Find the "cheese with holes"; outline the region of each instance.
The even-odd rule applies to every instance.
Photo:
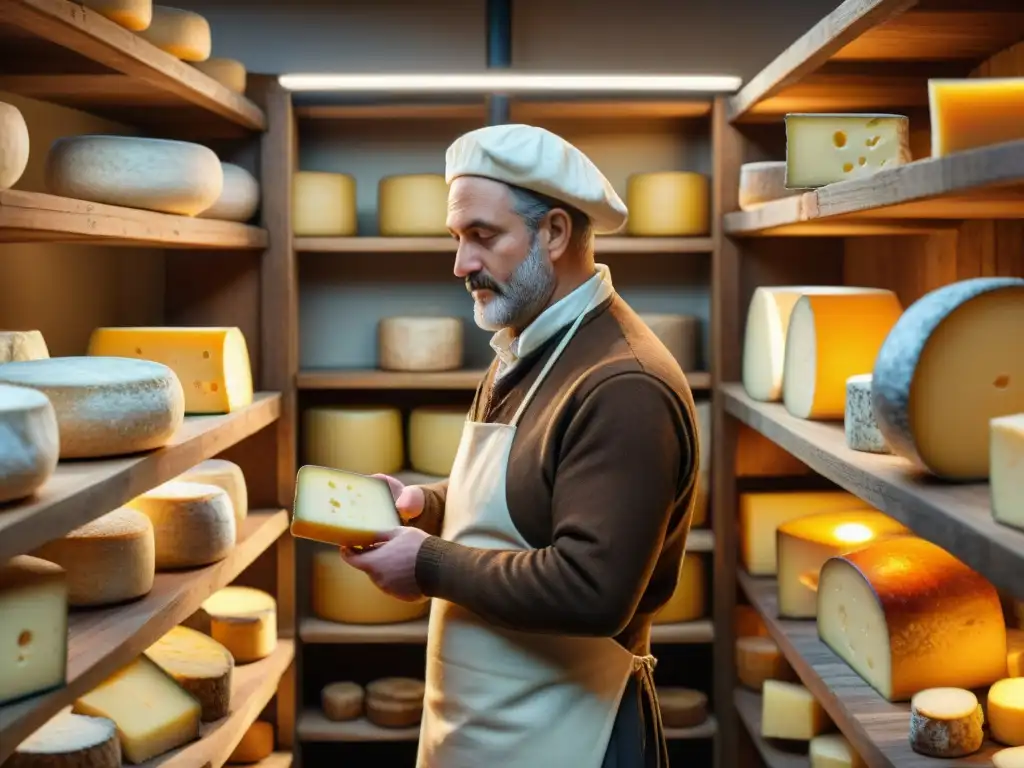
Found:
[[[809,750],[810,768],[866,768],[866,764],[855,751],[850,743],[841,733],[828,733],[816,736],[809,742]]]
[[[632,174],[627,180],[626,199],[629,215],[625,231],[632,236],[701,236],[707,234],[710,226],[709,205],[709,184],[707,176],[701,173],[677,171]]]
[[[806,419],[842,419],[845,413],[846,383],[850,376],[871,372],[880,348],[902,313],[902,307],[894,292],[882,289],[863,289],[858,293],[826,294],[805,294],[797,300],[790,317],[783,371],[783,401],[789,414]]]
[[[874,415],[871,392],[872,374],[859,374],[846,379],[846,397],[844,417],[844,433],[847,447],[856,451],[883,454],[891,454],[892,452],[881,433]]]
[[[246,91],[247,79],[247,72],[243,62],[228,58],[210,57],[204,61],[191,63],[193,67],[221,84],[230,90],[243,95]]]
[[[461,440],[467,417],[466,408],[441,406],[421,406],[411,410],[408,426],[408,445],[409,463],[414,471],[445,478],[450,474]]]
[[[988,724],[992,739],[1008,746],[1024,746],[1024,677],[999,679],[989,688],[987,701]]]
[[[35,556],[58,564],[66,571],[69,591],[68,602],[72,607],[95,607],[115,604],[139,598],[149,593],[154,583],[156,556],[154,530],[150,519],[140,512],[122,506],[72,531],[63,537],[51,540],[34,551]]]
[[[57,417],[53,407],[46,395],[34,389],[0,384],[0,503],[23,499],[31,496],[46,483],[56,468],[59,454],[59,435]]]
[[[292,218],[293,234],[297,236],[355,236],[357,232],[356,184],[354,177],[344,174],[324,172],[302,171],[294,173],[293,186],[293,207]]]
[[[676,586],[668,601],[653,614],[652,624],[668,624],[695,620],[703,617],[706,612],[706,589],[705,564],[701,555],[689,552],[683,557]]]
[[[807,190],[786,188],[786,161],[760,161],[741,164],[740,171],[738,202],[740,209],[745,211],[757,209],[768,202],[800,194]]]
[[[385,177],[380,180],[378,188],[378,227],[380,236],[447,236],[448,232],[446,224],[447,214],[448,186],[442,174],[413,174]]]
[[[249,171],[233,163],[222,162],[223,184],[222,191],[218,199],[212,206],[198,214],[199,218],[215,219],[242,222],[248,222],[255,214],[260,202],[260,184]]]
[[[236,533],[240,533],[242,522],[247,518],[248,506],[247,486],[242,469],[236,463],[222,459],[210,459],[200,463],[175,478],[177,481],[204,484],[217,486],[226,492],[230,498],[236,521]]]
[[[753,576],[775,575],[777,571],[777,530],[779,526],[791,520],[810,514],[829,511],[870,509],[869,505],[852,494],[844,491],[791,491],[787,492],[757,492],[740,494],[739,505],[740,558],[744,568]]]
[[[911,698],[911,715],[909,733],[910,745],[915,752],[935,758],[951,758],[969,755],[977,751],[983,742],[983,711],[974,693],[960,688],[929,688],[918,692]]]
[[[291,532],[293,536],[346,547],[368,546],[383,540],[384,534],[401,526],[401,522],[388,483],[381,479],[322,467],[306,465],[298,470]]]
[[[394,474],[404,467],[405,455],[402,412],[396,407],[323,406],[306,409],[303,414],[304,452],[307,463],[368,475],[377,473]]]
[[[841,181],[867,177],[879,171],[911,162],[908,117],[891,114],[822,114],[799,113],[785,115],[786,137],[786,187],[791,188],[819,187]]]
[[[14,106],[0,101],[0,191],[8,189],[18,182],[27,167],[30,151],[30,139],[27,125],[20,111]]]
[[[1006,632],[999,597],[991,583],[939,547],[921,538],[906,536],[880,539],[861,549],[829,559],[820,570],[816,627],[822,640],[888,701],[906,701],[918,691],[935,687],[975,688],[1005,677],[1007,656]]]
[[[990,476],[990,419],[1024,412],[1024,335],[1012,330],[1024,327],[1024,278],[975,278],[944,286],[929,293],[910,306],[891,331],[880,350],[873,369],[872,396],[878,427],[894,452],[939,477],[953,481],[984,480]]]
[[[267,657],[275,650],[277,642],[277,629],[276,600],[270,595],[260,590],[248,587],[229,586],[218,591],[204,601],[201,608],[209,618],[211,636],[229,650],[236,663],[247,663]]]
[[[234,510],[229,495],[222,489],[213,485],[176,481],[169,481],[131,500],[127,505],[145,514],[153,522],[156,554],[156,569],[161,570],[197,567],[222,560],[230,554],[236,543],[237,530]]]
[[[28,555],[19,555],[0,565],[0,641],[0,705],[64,685],[67,655],[67,603],[68,589],[65,571],[57,565]]]
[[[901,523],[874,509],[827,511],[800,517],[782,524],[777,529],[778,612],[781,617],[797,619],[815,618],[817,607],[817,591],[820,568],[829,558],[857,549],[882,536],[910,534],[910,530]]]
[[[120,744],[114,722],[106,718],[74,714],[65,708],[54,716],[19,745],[12,756],[4,764],[5,768],[118,768],[122,765]]]
[[[397,371],[445,371],[461,368],[463,356],[463,320],[457,317],[397,316],[380,319],[378,326],[378,364],[381,369]]]
[[[1024,768],[1024,746],[1002,749],[992,753],[991,758],[993,768]]]
[[[137,32],[147,29],[152,22],[153,10],[152,0],[80,0],[81,4],[131,31]]]
[[[772,638],[757,636],[738,637],[736,644],[737,677],[743,685],[755,691],[761,691],[766,680],[796,681],[795,673]]]
[[[415,601],[401,600],[383,592],[374,584],[367,574],[345,562],[335,549],[317,551],[313,558],[311,593],[312,608],[315,615],[324,620],[351,624],[370,625],[396,623],[422,618],[429,611],[430,599]]]
[[[1024,530],[1024,412],[1014,415],[994,418],[990,422],[990,484],[992,513],[997,522]]]
[[[1024,630],[1020,629],[1011,629],[1007,628],[1007,677],[1024,677]]]
[[[831,721],[823,708],[807,688],[798,683],[775,680],[766,680],[762,690],[762,718],[761,735],[766,738],[775,738],[808,741],[814,737],[830,729]]]
[[[40,331],[36,330],[22,331],[0,330],[0,364],[11,362],[44,359],[49,358],[48,348],[44,338]]]
[[[274,729],[272,723],[257,720],[250,725],[227,760],[227,764],[245,764],[256,763],[269,757],[274,748]]]
[[[162,50],[183,61],[194,62],[203,61],[209,58],[212,48],[212,39],[210,26],[206,18],[192,11],[153,4],[151,24],[136,34]]]
[[[201,709],[199,702],[150,659],[143,654],[75,701],[73,711],[78,714],[108,718],[114,722],[118,730],[123,756],[127,762],[138,764],[199,738]]]
[[[712,446],[712,416],[711,403],[705,400],[695,402],[700,460],[697,472],[694,506],[691,521],[691,528],[699,528],[707,525],[707,516],[709,505],[709,495],[711,482]]]
[[[1024,109],[1024,77],[997,78],[928,79],[931,134],[931,157],[936,158],[981,147],[1024,139],[1024,127],[1019,118]]]
[[[95,329],[90,338],[88,355],[143,359],[166,365],[174,371],[184,389],[185,412],[193,414],[211,414],[228,413],[251,404],[253,400],[253,383],[246,339],[238,327],[105,327]]]
[[[234,663],[231,653],[221,644],[207,635],[184,626],[176,626],[145,650],[146,655],[172,677],[180,685],[197,699],[201,706],[201,718],[203,722],[211,722],[227,716],[230,709],[232,675]]]
[[[694,371],[697,367],[700,338],[700,321],[698,317],[690,315],[643,313],[638,316],[644,323],[674,357],[683,371]]]
[[[328,684],[321,690],[321,703],[324,714],[330,721],[346,721],[355,719],[363,715],[365,693],[364,689],[358,683],[347,681],[341,681]]]
[[[668,686],[658,686],[657,692],[663,723],[666,728],[693,728],[705,722],[708,716],[707,707],[707,695],[701,691],[682,687]]]

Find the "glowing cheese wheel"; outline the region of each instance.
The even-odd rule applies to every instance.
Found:
[[[746,163],[740,166],[740,175],[738,201],[740,209],[745,211],[755,209],[771,201],[800,194],[807,190],[801,189],[787,189],[785,185],[786,171],[786,161],[767,161]]]
[[[446,223],[448,187],[442,174],[413,174],[381,178],[378,189],[378,222],[379,234],[383,236],[444,236],[448,234]]]
[[[364,474],[384,473],[393,474],[404,467],[403,423],[401,413],[396,407],[323,406],[304,410],[303,419],[306,463]]]
[[[53,406],[45,394],[30,388],[0,384],[0,433],[5,437],[0,443],[0,503],[26,498],[32,495],[45,484],[56,468],[59,455],[59,434],[57,417]]]
[[[208,618],[211,636],[230,652],[236,663],[243,664],[265,658],[274,652],[277,642],[277,602],[272,596],[260,590],[248,587],[230,586],[219,590],[202,603],[201,608]]]
[[[686,553],[683,559],[676,587],[668,601],[652,616],[652,624],[665,624],[692,621],[703,617],[706,612],[706,588],[705,565],[702,556],[694,553]]]
[[[246,92],[247,78],[247,72],[243,63],[234,59],[211,57],[204,61],[192,62],[192,66],[232,91],[242,94]]]
[[[45,359],[49,358],[48,348],[42,333],[36,330],[24,331],[6,331],[0,330],[0,364],[4,363],[31,360]]]
[[[0,101],[0,191],[10,188],[20,179],[27,165],[30,151],[30,140],[27,125],[20,111],[12,105]]]
[[[210,722],[226,717],[230,711],[231,689],[234,660],[228,650],[213,638],[188,627],[178,626],[173,628],[145,650],[145,654],[199,701],[201,706],[201,721]]]
[[[131,31],[138,32],[146,29],[152,24],[153,10],[152,0],[80,0],[81,4]]]
[[[114,722],[106,718],[74,714],[67,710],[62,710],[34,732],[19,745],[14,753],[4,764],[5,768],[120,768],[122,764],[120,743]]]
[[[270,722],[257,720],[250,725],[227,760],[227,764],[245,764],[258,763],[270,756],[274,748],[274,727]]]
[[[700,173],[670,171],[664,172],[632,174],[628,179],[626,196],[629,215],[626,225],[627,234],[637,236],[696,236],[707,235],[709,228],[709,186],[707,177]]]
[[[357,232],[356,184],[354,177],[344,174],[324,172],[302,171],[294,173],[293,188],[293,207],[292,218],[293,234],[297,236],[354,236]]]
[[[852,450],[871,453],[890,454],[891,450],[881,433],[874,415],[871,391],[872,385],[872,374],[860,374],[848,378],[846,384],[846,399],[844,417],[844,435],[847,447]]]
[[[975,694],[968,690],[947,687],[927,689],[916,693],[911,699],[910,745],[914,751],[931,757],[944,758],[962,757],[974,753],[980,748],[984,738],[983,725],[984,717],[982,709]]]
[[[463,355],[463,320],[458,317],[427,317],[400,316],[380,319],[378,327],[378,364],[381,369],[399,371],[445,371],[461,368]]]
[[[253,217],[260,204],[260,184],[249,171],[233,163],[222,162],[223,186],[220,196],[212,206],[198,214],[200,218],[216,219],[240,222],[247,222]]]
[[[236,526],[239,530],[242,523],[247,518],[248,506],[248,499],[246,481],[242,470],[236,463],[222,459],[209,459],[193,467],[177,477],[178,481],[213,485],[222,489],[228,494],[235,514]]]
[[[699,318],[687,315],[645,313],[639,315],[641,319],[675,358],[684,372],[696,370],[697,366],[700,324]]]
[[[988,479],[990,467],[990,419],[1024,411],[1024,334],[1014,331],[1024,327],[1024,278],[976,278],[947,285],[931,292],[910,306],[891,330],[874,363],[872,390],[874,411],[880,431],[895,452],[940,478],[959,481]]]
[[[796,681],[795,673],[772,638],[758,636],[738,637],[736,644],[737,677],[744,686],[756,691],[761,691],[766,680]]]
[[[417,472],[438,477],[447,477],[450,473],[461,439],[467,416],[466,408],[438,406],[422,406],[412,410],[409,417],[408,438],[408,450],[410,466]]]
[[[184,61],[194,62],[208,60],[212,49],[212,37],[209,23],[203,16],[191,11],[154,4],[152,11],[152,20],[149,26],[137,34],[158,48]]]
[[[381,591],[364,572],[349,565],[342,560],[336,549],[320,551],[314,554],[312,574],[312,609],[319,618],[329,621],[353,624],[384,624],[408,621],[423,617],[429,610],[430,600],[408,602],[391,596]]]

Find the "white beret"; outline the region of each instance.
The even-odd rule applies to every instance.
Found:
[[[564,139],[542,128],[520,124],[506,124],[481,128],[462,135],[447,149],[445,179],[448,184],[460,176],[480,176],[531,190],[573,206],[589,217],[596,233],[616,232],[626,221],[629,211],[608,180],[585,154]]]

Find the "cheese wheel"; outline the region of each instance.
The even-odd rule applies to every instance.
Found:
[[[257,720],[250,725],[227,760],[227,764],[245,764],[256,763],[269,757],[273,751],[275,739],[273,725],[269,722]]]
[[[385,534],[398,528],[402,525],[388,482],[381,479],[305,464],[297,473],[294,511],[291,527],[291,535],[343,547],[357,547],[370,546],[386,539]]]
[[[1005,677],[1007,660],[1006,634],[999,597],[993,585],[937,545],[912,536],[882,538],[865,547],[828,560],[820,570],[816,626],[821,640],[888,701],[906,701],[918,691],[935,687],[977,688]]]
[[[850,376],[870,372],[880,348],[903,310],[895,293],[881,289],[866,289],[859,293],[831,294],[805,294],[797,300],[790,317],[783,371],[783,401],[789,414],[806,419],[842,419],[845,412],[846,382]]]
[[[699,528],[706,525],[709,505],[709,491],[711,483],[712,445],[712,416],[711,403],[707,400],[695,402],[695,408],[697,419],[698,439],[700,455],[700,461],[697,472],[694,506],[691,519],[691,528]]]
[[[430,601],[426,599],[419,601],[407,601],[396,598],[381,591],[364,572],[344,562],[335,549],[318,551],[314,554],[312,572],[312,607],[314,614],[323,620],[362,625],[397,623],[421,618],[429,611]]]
[[[378,325],[378,364],[381,369],[400,371],[444,371],[461,368],[463,356],[463,320],[457,317],[425,317],[394,317],[382,318]]]
[[[741,164],[740,171],[738,201],[740,209],[746,211],[755,209],[768,202],[804,193],[806,189],[786,189],[786,161],[764,161]]]
[[[847,180],[864,178],[884,169],[911,162],[912,158],[909,139],[909,121],[906,116],[890,114],[866,113],[825,114],[792,113],[785,115],[787,173],[786,182],[788,187],[818,187]]]
[[[127,505],[145,514],[153,524],[156,555],[156,569],[161,570],[197,567],[222,560],[230,554],[236,542],[237,532],[235,515],[230,498],[224,490],[214,485],[177,481],[169,481],[131,500]]]
[[[303,414],[304,452],[307,463],[368,475],[377,473],[394,474],[403,468],[405,461],[402,415],[395,407],[324,406],[305,409]]]
[[[758,611],[749,605],[741,604],[734,608],[734,630],[736,638],[751,637],[767,637],[769,633],[763,619]]]
[[[983,712],[976,696],[969,690],[947,687],[926,689],[915,694],[911,699],[910,744],[914,751],[924,755],[940,758],[962,757],[977,752],[983,741]]]
[[[639,315],[640,318],[675,358],[684,372],[696,370],[697,366],[699,339],[700,321],[696,316],[684,315],[644,313]]]
[[[0,382],[34,388],[45,394],[53,405],[59,430],[60,458],[97,458],[130,454],[162,447],[172,438],[184,420],[184,395],[180,382],[171,369],[155,362],[111,357],[62,357],[42,360],[7,363],[0,367]]]
[[[202,722],[211,722],[226,717],[230,710],[232,673],[234,665],[233,657],[225,647],[207,635],[187,627],[176,626],[145,650],[146,655],[200,702]]]
[[[194,216],[213,205],[222,194],[223,172],[217,155],[207,147],[194,143],[175,140],[107,135],[82,135],[60,138],[52,144],[46,159],[45,180],[47,191],[53,194],[87,201],[186,216]]]
[[[667,603],[655,612],[652,618],[652,624],[662,624],[692,621],[703,617],[706,612],[706,582],[704,561],[701,555],[693,553],[686,553],[681,564],[677,585]]]
[[[775,642],[770,637],[749,636],[738,638],[736,642],[736,654],[737,676],[741,684],[755,691],[761,691],[766,680],[772,679],[786,681],[796,681],[796,675]]]
[[[992,515],[997,522],[1024,530],[1024,413],[1011,416],[996,417],[990,421],[990,486]]]
[[[38,330],[22,331],[0,331],[0,364],[11,362],[44,359],[49,358],[49,352],[44,337]]]
[[[425,681],[415,678],[394,676],[376,679],[367,684],[365,691],[368,698],[397,703],[422,703],[425,693]]]
[[[1024,746],[1002,749],[992,753],[991,758],[993,768],[1024,768]]]
[[[799,683],[775,680],[766,680],[763,685],[762,704],[761,735],[766,738],[774,738],[807,741],[830,729],[831,722],[824,709],[809,690]]]
[[[855,751],[849,741],[840,733],[819,734],[809,741],[809,750],[810,768],[866,768],[866,764]]]
[[[989,689],[987,700],[988,725],[992,739],[1008,746],[1024,746],[1024,677],[999,679]]]
[[[375,725],[386,728],[410,728],[420,723],[422,717],[423,703],[401,702],[395,702],[367,697],[365,704],[366,718]]]
[[[931,133],[931,156],[936,158],[981,147],[1024,139],[1024,127],[1020,123],[1019,117],[1024,105],[1024,77],[979,77],[950,79],[941,78],[929,79],[928,84]]]
[[[365,691],[361,686],[353,682],[343,681],[330,683],[323,688],[321,694],[322,709],[326,718],[333,721],[346,721],[356,719],[363,715]]]
[[[990,462],[990,419],[1024,411],[1024,335],[1013,331],[1024,327],[1024,278],[976,278],[947,285],[925,295],[906,310],[883,344],[874,363],[872,390],[874,411],[881,432],[896,453],[942,479],[959,481],[988,479]]]
[[[203,61],[191,63],[193,67],[232,91],[241,94],[245,94],[247,83],[247,72],[243,63],[234,59],[212,57]]]
[[[881,433],[874,415],[871,392],[872,374],[859,374],[846,379],[846,399],[844,415],[844,432],[847,447],[852,450],[871,453],[888,454],[892,452]]]
[[[74,607],[95,607],[114,604],[138,598],[148,594],[153,587],[155,570],[155,542],[153,525],[146,515],[126,507],[120,507],[72,531],[62,538],[51,540],[34,551],[35,556],[58,564],[66,571],[69,589],[68,604]]]
[[[707,695],[700,691],[681,687],[660,687],[656,688],[663,723],[666,728],[694,728],[707,720]]]
[[[30,388],[0,384],[0,433],[4,436],[0,443],[0,503],[22,499],[31,496],[46,483],[56,468],[59,454],[59,436],[57,416],[52,404],[45,394]]]
[[[276,648],[277,634],[276,600],[265,592],[253,588],[230,586],[219,590],[202,603],[202,609],[209,618],[211,636],[230,651],[236,663],[249,663],[269,656]]]
[[[386,177],[380,180],[378,190],[378,233],[383,236],[447,236],[447,209],[448,187],[444,176],[439,174],[415,174]]]
[[[30,139],[27,125],[20,111],[12,105],[0,101],[0,191],[13,187],[21,177],[27,167],[30,151]]]
[[[709,230],[709,186],[707,177],[700,173],[669,171],[665,172],[632,174],[628,179],[626,196],[629,216],[626,226],[627,233],[636,236],[705,236]]]
[[[233,163],[222,162],[223,185],[221,194],[213,205],[198,214],[200,218],[245,222],[249,221],[255,214],[260,202],[260,184],[249,171]]]
[[[178,481],[211,485],[221,488],[228,494],[234,512],[236,524],[236,534],[241,532],[240,526],[247,516],[248,508],[248,501],[246,481],[241,467],[230,461],[222,459],[210,459],[200,463],[174,479]]]
[[[152,0],[80,0],[81,4],[131,31],[137,32],[147,29],[152,22],[153,14]]]
[[[153,4],[151,24],[136,34],[162,50],[183,61],[198,62],[208,59],[212,49],[212,37],[209,23],[203,16],[191,11]]]
[[[4,764],[6,768],[118,768],[122,765],[120,744],[114,722],[105,718],[74,714],[67,710],[62,710],[24,740]]]
[[[1007,677],[1024,677],[1024,630],[1020,629],[1007,629]]]
[[[355,236],[357,232],[356,182],[353,176],[343,174],[323,172],[300,171],[294,174],[293,185],[293,205],[292,220],[293,234],[297,236]]]
[[[410,413],[408,429],[408,445],[409,463],[414,471],[439,477],[446,477],[450,474],[461,440],[467,417],[467,409],[459,407],[433,406],[422,406],[413,409]]]

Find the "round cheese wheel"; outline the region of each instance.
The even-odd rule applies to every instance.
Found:
[[[1024,677],[1000,679],[990,687],[987,699],[988,724],[992,739],[1008,746],[1024,746]]]
[[[274,748],[275,738],[273,725],[269,722],[257,720],[250,725],[227,760],[227,764],[248,764],[260,762],[270,756]]]
[[[993,768],[1024,768],[1024,746],[1019,746],[998,750],[991,755],[992,764]]]
[[[785,185],[787,163],[783,160],[745,163],[740,167],[739,196],[739,206],[741,210],[751,210],[771,201],[804,193],[806,189],[787,189]]]
[[[338,173],[301,171],[294,174],[293,185],[293,205],[292,220],[293,234],[297,236],[355,236],[357,231],[356,183],[353,176]]]
[[[68,709],[61,711],[26,738],[4,764],[5,768],[118,768],[122,765],[120,742],[114,722],[106,718],[74,714]]]
[[[221,195],[223,184],[223,171],[217,155],[207,147],[195,143],[173,140],[106,135],[84,135],[61,138],[53,143],[46,159],[45,180],[47,190],[53,194],[87,201],[187,216],[194,216],[213,205]]]
[[[641,319],[676,359],[683,372],[692,371],[697,368],[700,322],[698,317],[686,315],[660,314],[645,313],[640,315]]]
[[[260,203],[260,185],[253,175],[243,168],[232,163],[222,162],[223,184],[221,194],[214,204],[197,215],[201,218],[217,219],[241,222],[247,222],[253,217]]]
[[[192,62],[192,66],[230,90],[241,94],[245,94],[247,82],[247,72],[243,63],[234,59],[211,57],[204,61]]]
[[[363,688],[356,683],[347,681],[329,683],[322,690],[321,695],[322,707],[325,717],[333,721],[345,721],[359,718],[363,713],[365,692]]]
[[[664,726],[668,728],[691,728],[701,724],[707,719],[707,695],[700,691],[681,687],[658,687],[657,692]]]
[[[0,503],[27,498],[45,484],[56,468],[58,462],[60,442],[57,416],[53,406],[45,394],[30,388],[0,384],[0,433],[5,436],[0,442]]]
[[[20,111],[12,105],[0,101],[0,191],[9,189],[20,179],[28,163],[30,148],[28,127]]]
[[[792,669],[772,638],[760,636],[738,637],[736,644],[737,677],[744,686],[756,691],[761,691],[765,680],[773,679],[785,681],[795,681],[796,679]]]
[[[153,10],[152,0],[80,0],[81,4],[131,31],[138,32],[146,29],[152,24]]]
[[[915,752],[933,757],[942,758],[962,757],[976,752],[981,746],[984,738],[983,729],[983,712],[976,696],[971,691],[957,688],[933,688],[918,692],[911,698],[910,745]]]
[[[68,604],[73,607],[94,607],[114,604],[142,597],[151,591],[154,581],[156,555],[153,525],[148,517],[140,512],[126,507],[121,507],[39,547],[33,555],[55,563],[66,569],[69,590]]]
[[[700,173],[670,171],[666,172],[632,174],[627,181],[627,206],[630,213],[625,227],[628,234],[636,236],[695,236],[706,235],[709,230],[709,187],[707,177]]]
[[[405,677],[387,677],[374,680],[366,686],[366,696],[377,700],[398,703],[421,703],[425,693],[425,684],[423,680]]]
[[[212,48],[212,37],[209,23],[203,16],[191,11],[153,4],[151,24],[143,30],[139,30],[137,34],[158,48],[184,61],[195,62],[203,61],[209,58]]]
[[[874,415],[871,392],[872,388],[872,374],[860,374],[848,378],[846,384],[846,400],[844,418],[844,429],[846,444],[851,450],[871,453],[890,454],[891,450],[881,433]]]
[[[703,617],[706,612],[705,594],[706,590],[704,562],[701,556],[694,553],[686,553],[682,562],[678,581],[676,587],[667,603],[652,616],[652,624],[665,624],[692,621]]]
[[[709,401],[695,401],[700,457],[696,483],[694,506],[691,519],[691,528],[700,528],[706,525],[709,506],[709,494],[711,482],[711,469],[712,454],[711,437],[712,433],[711,422],[712,418],[711,405]]]
[[[383,236],[447,236],[447,209],[448,187],[442,174],[414,174],[381,178],[378,189],[378,222],[379,234]]]
[[[268,657],[276,649],[277,633],[276,601],[272,596],[260,590],[248,587],[229,586],[218,591],[204,601],[201,607],[209,619],[210,635],[227,648],[237,663],[246,663]]]
[[[201,721],[210,722],[226,717],[230,711],[231,687],[234,662],[232,655],[225,647],[211,637],[188,627],[176,626],[145,650],[146,655],[172,677],[181,686],[198,700],[201,706]]]
[[[212,485],[216,486],[224,490],[230,498],[236,521],[236,539],[241,530],[240,526],[247,516],[248,508],[248,501],[246,481],[241,467],[230,461],[222,459],[209,459],[193,467],[174,479],[179,481]]]
[[[461,440],[467,417],[467,409],[459,407],[435,406],[423,406],[415,408],[410,412],[408,432],[409,447],[408,451],[410,464],[416,472],[439,477],[446,477],[450,474]]]
[[[306,463],[364,474],[384,473],[392,474],[403,469],[405,457],[402,416],[398,408],[388,407],[326,406],[306,409],[303,414],[304,440]]]
[[[335,549],[318,551],[314,554],[312,572],[312,609],[316,616],[327,621],[356,624],[386,624],[413,620],[423,617],[429,611],[430,601],[426,600],[412,602],[398,599],[381,591],[364,572],[344,562]]]
[[[53,405],[59,429],[60,458],[96,458],[130,454],[162,447],[171,439],[184,420],[184,395],[180,382],[171,369],[156,362],[114,357],[61,357],[42,360],[7,363],[0,367],[0,382],[34,388],[45,394]]]
[[[463,320],[457,317],[405,317],[385,317],[378,323],[379,367],[385,370],[408,371],[443,371],[461,368],[463,353]]]
[[[49,358],[48,348],[41,332],[37,330],[23,331],[6,331],[0,330],[0,364],[10,362],[44,359]]]

